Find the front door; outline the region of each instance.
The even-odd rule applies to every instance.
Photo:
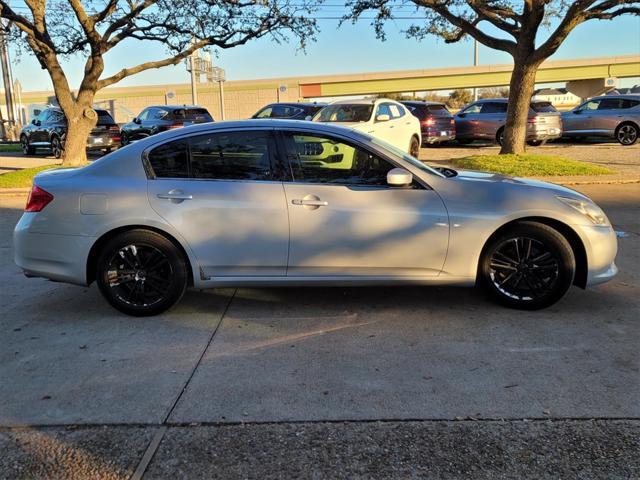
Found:
[[[290,248],[287,276],[389,277],[434,276],[440,274],[448,246],[448,217],[442,201],[436,192],[417,182],[407,188],[390,188],[386,182],[386,173],[396,166],[361,147],[340,139],[322,135],[291,132],[285,135],[286,150],[293,177],[284,183],[290,222]]]
[[[481,105],[476,103],[469,106],[455,115],[456,137],[463,139],[472,139],[476,138],[476,132],[478,124]]]
[[[234,276],[284,276],[286,271],[289,237],[288,215],[282,182],[274,179],[271,159],[273,142],[270,130],[251,131],[234,131],[200,134],[166,143],[150,151],[147,158],[156,178],[148,181],[148,197],[153,209],[177,230],[188,243],[197,258],[203,280]]]

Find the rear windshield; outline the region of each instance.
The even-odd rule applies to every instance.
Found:
[[[103,110],[95,110],[98,115],[98,119],[97,124],[105,125],[110,124],[115,124],[115,122],[111,115],[107,111]]]
[[[531,104],[531,107],[535,112],[540,113],[557,112],[557,111],[550,102],[536,102]]]
[[[314,120],[322,122],[367,122],[371,117],[373,106],[372,104],[338,104],[326,106],[322,109]]]
[[[184,119],[193,121],[208,122],[212,121],[212,118],[207,110],[203,108],[195,108],[191,109],[178,109],[173,111],[173,115],[175,119]]]
[[[448,110],[445,105],[435,105],[413,104],[404,104],[409,110],[413,115],[419,118],[423,118],[429,115],[436,116],[450,116],[450,112]]]

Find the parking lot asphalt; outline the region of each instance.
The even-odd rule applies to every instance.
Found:
[[[24,198],[0,197],[0,426],[0,449],[9,453],[0,459],[0,478],[28,477],[39,472],[59,478],[85,473],[102,478],[123,478],[133,473],[155,437],[160,447],[146,467],[148,476],[277,477],[288,468],[309,466],[304,478],[324,478],[333,464],[335,476],[376,477],[374,458],[387,455],[383,477],[408,477],[430,472],[438,478],[455,478],[482,466],[478,451],[484,438],[498,450],[486,471],[504,475],[530,464],[535,477],[553,476],[552,458],[539,453],[570,438],[584,446],[584,455],[570,455],[558,469],[576,474],[611,470],[610,478],[640,477],[640,353],[640,247],[640,184],[578,187],[602,206],[620,233],[618,263],[622,271],[612,282],[584,291],[574,288],[561,303],[541,312],[520,312],[496,306],[471,289],[441,288],[310,288],[191,291],[177,307],[164,315],[143,319],[120,316],[103,301],[95,286],[84,288],[24,278],[12,262],[11,229],[21,214]],[[202,465],[180,453],[187,447],[201,452]],[[416,452],[429,456],[429,445],[442,439],[432,463]],[[524,458],[519,467],[505,458],[517,454]],[[70,462],[47,466],[57,455]],[[265,455],[266,470],[260,476],[259,459]],[[411,454],[404,452],[417,442],[422,446]],[[453,465],[450,472],[437,462]],[[447,453],[447,440],[454,450]]]

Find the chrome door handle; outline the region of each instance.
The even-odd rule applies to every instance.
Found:
[[[324,206],[328,206],[328,202],[326,201],[316,200],[294,199],[293,198],[292,203],[292,204],[296,205],[309,206],[313,206],[317,207]]]
[[[181,201],[186,200],[190,200],[194,197],[190,194],[186,194],[179,190],[172,190],[166,193],[160,193],[156,196],[161,199],[176,200]]]

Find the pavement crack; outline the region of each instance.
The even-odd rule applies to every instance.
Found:
[[[221,325],[232,302],[236,295],[237,289],[235,289],[229,299],[223,311],[217,324],[213,330],[190,374],[182,388],[169,408],[167,413],[162,421],[162,425],[166,425],[169,419],[183,396],[202,361],[206,353]]]

